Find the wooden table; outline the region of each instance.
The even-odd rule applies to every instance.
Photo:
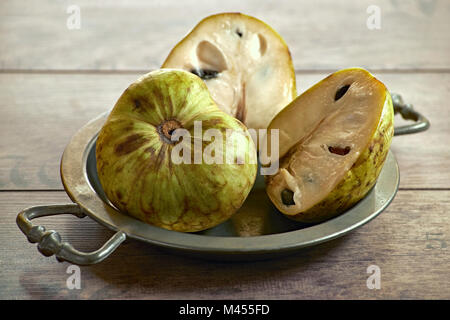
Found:
[[[444,0],[428,1],[345,1],[324,0],[311,2],[243,0],[213,1],[57,1],[45,0],[24,3],[10,0],[0,1],[0,299],[60,299],[128,298],[151,299],[242,298],[295,299],[450,298],[450,116],[450,2]],[[172,255],[140,242],[128,240],[104,262],[90,267],[81,267],[81,289],[70,290],[66,285],[68,263],[57,263],[54,258],[44,258],[25,238],[14,222],[20,209],[38,204],[65,203],[70,201],[63,189],[59,176],[60,157],[71,136],[90,119],[111,108],[124,89],[140,75],[160,66],[170,49],[204,16],[222,11],[238,11],[253,15],[269,23],[284,37],[292,52],[300,93],[334,70],[352,66],[361,66],[369,69],[394,92],[399,93],[430,119],[432,126],[427,132],[394,138],[391,148],[398,160],[401,172],[400,189],[392,204],[376,219],[343,238],[301,251],[289,257],[270,261],[239,263],[212,262]],[[59,216],[41,219],[41,224],[56,229],[79,250],[94,250],[113,234],[90,219]],[[382,288],[369,290],[366,284],[370,264],[380,266]],[[365,23],[372,13],[370,5],[376,5],[381,11],[381,29],[370,30]],[[81,20],[80,29],[68,29],[68,20],[73,14],[70,4],[79,5]]]

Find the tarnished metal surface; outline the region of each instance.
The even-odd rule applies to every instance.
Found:
[[[67,261],[81,265],[88,265],[97,263],[102,261],[107,257],[127,238],[123,232],[119,231],[99,249],[93,252],[85,253],[77,250],[68,243],[62,241],[59,233],[53,230],[47,230],[42,226],[34,226],[31,221],[33,219],[46,216],[65,214],[72,214],[80,218],[86,217],[81,208],[76,204],[64,204],[62,205],[54,205],[36,206],[23,210],[17,217],[16,221],[20,229],[27,237],[30,243],[38,243],[38,250],[45,256],[50,256],[55,255],[58,261]]]
[[[396,127],[394,131],[394,135],[400,135],[416,133],[421,132],[426,130],[430,127],[430,123],[428,119],[420,113],[413,109],[413,105],[411,104],[404,103],[401,95],[395,93],[391,93],[394,109],[395,114],[400,113],[403,119],[415,121],[412,124]]]
[[[75,204],[32,207],[24,210],[17,216],[17,224],[31,242],[37,242],[39,250],[46,256],[55,254],[59,261],[65,260],[77,264],[93,264],[102,261],[128,237],[181,253],[207,258],[229,260],[246,260],[270,258],[288,253],[301,248],[314,245],[337,238],[359,227],[374,218],[384,210],[394,198],[399,186],[399,170],[394,154],[390,151],[377,182],[373,189],[356,205],[340,216],[316,225],[307,225],[289,220],[276,210],[266,195],[263,176],[258,176],[252,191],[241,209],[229,220],[214,228],[199,233],[182,233],[163,229],[146,224],[118,211],[107,199],[101,187],[96,170],[95,147],[97,135],[108,114],[103,114],[87,124],[76,133],[66,148],[61,161],[61,177],[66,191]],[[31,220],[38,217],[65,213],[74,214],[79,217],[88,216],[117,233],[101,249],[91,253],[85,253],[75,250],[67,243],[62,242],[57,231],[47,231],[41,226],[33,226]],[[403,103],[401,96],[393,94],[394,106],[403,118],[417,121],[411,125],[395,128],[395,135],[419,132],[429,128],[429,121],[410,106]]]
[[[110,229],[124,232],[128,237],[144,241],[157,246],[206,257],[228,259],[258,259],[265,258],[337,238],[369,221],[383,211],[395,196],[399,182],[399,172],[396,160],[390,151],[384,167],[376,185],[362,201],[340,216],[318,225],[310,226],[291,221],[283,216],[273,207],[265,193],[263,178],[259,176],[249,197],[242,208],[228,221],[212,229],[193,234],[170,231],[149,225],[124,214],[115,209],[106,198],[102,190],[96,173],[95,150],[96,136],[107,116],[103,115],[85,126],[74,136],[64,152],[61,164],[61,177],[66,190],[71,199],[80,206],[85,214]]]

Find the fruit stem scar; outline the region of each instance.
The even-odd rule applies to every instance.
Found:
[[[170,144],[174,144],[177,142],[171,140],[172,135],[176,129],[181,128],[183,128],[181,124],[178,120],[174,119],[168,119],[170,120],[166,120],[159,125],[158,124],[157,130],[159,134],[162,141]]]

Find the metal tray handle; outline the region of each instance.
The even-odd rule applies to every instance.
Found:
[[[31,221],[32,219],[47,216],[63,214],[71,214],[83,219],[85,215],[77,204],[60,204],[58,205],[52,205],[36,206],[28,208],[19,213],[16,220],[17,224],[21,230],[27,237],[29,242],[34,243],[38,243],[38,249],[43,255],[48,257],[54,254],[59,262],[66,261],[79,265],[89,265],[98,263],[102,261],[112,253],[126,238],[126,234],[121,231],[116,232],[100,249],[89,253],[82,252],[75,249],[72,245],[67,242],[62,242],[60,234],[53,230],[46,231],[46,228],[42,226],[34,226]]]
[[[411,104],[405,104],[402,99],[401,95],[395,93],[391,93],[394,109],[394,114],[400,113],[403,119],[407,120],[411,120],[415,121],[413,124],[396,127],[394,129],[394,135],[398,136],[399,135],[410,134],[425,131],[430,127],[430,123],[428,119],[424,116],[415,110]]]

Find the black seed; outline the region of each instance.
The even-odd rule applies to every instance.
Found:
[[[241,37],[242,37],[243,33],[238,29],[235,30],[237,31],[235,31],[238,36]]]
[[[295,203],[293,198],[294,194],[294,192],[288,189],[284,189],[281,193],[281,197],[283,204],[285,204],[287,206],[294,205]]]
[[[335,95],[335,101],[339,100],[343,96],[344,96],[348,89],[349,89],[350,85],[347,85],[343,86],[339,89],[337,91]]]
[[[201,79],[206,80],[210,79],[217,78],[217,77],[219,73],[218,71],[207,69],[191,69],[190,72],[200,77]]]
[[[329,146],[328,149],[330,153],[332,153],[343,156],[349,153],[351,149],[349,146],[346,146],[345,148],[337,146]]]

